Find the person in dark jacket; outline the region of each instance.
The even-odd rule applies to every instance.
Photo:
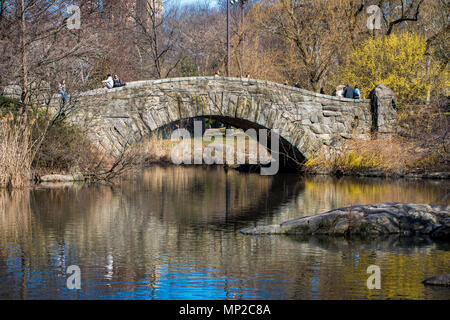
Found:
[[[126,84],[127,83],[122,83],[120,79],[117,74],[115,74],[113,80],[113,86],[114,88],[117,87],[125,86]]]
[[[344,92],[344,97],[347,98],[353,99],[354,97],[354,90],[348,83],[347,85]]]
[[[354,93],[354,94],[353,98],[356,99],[360,99],[360,92],[358,86],[355,86]]]

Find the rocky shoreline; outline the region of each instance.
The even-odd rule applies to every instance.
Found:
[[[86,180],[85,176],[81,173],[76,173],[74,174],[51,174],[38,177],[37,180],[39,183],[54,182],[77,182],[84,181]]]
[[[428,171],[417,169],[418,170],[398,171],[388,171],[384,169],[376,168],[370,168],[362,170],[347,170],[334,170],[326,168],[317,168],[312,170],[308,170],[305,174],[312,176],[319,176],[321,175],[332,176],[367,177],[381,178],[404,179],[424,179],[445,180],[450,179],[450,172],[446,171]]]
[[[407,204],[401,203],[386,202],[370,205],[359,205],[349,206],[332,210],[318,215],[298,218],[275,225],[253,227],[240,230],[241,234],[249,235],[280,234],[313,235],[332,235],[336,236],[357,235],[378,235],[397,234],[406,236],[417,235],[427,235],[434,239],[450,240],[450,205]]]
[[[390,172],[380,169],[368,169],[364,171],[354,172],[334,172],[329,169],[302,172],[307,176],[324,176],[351,177],[374,178],[405,179],[420,180],[418,179],[441,180],[450,180],[450,172],[428,172],[420,171],[398,172]],[[69,174],[56,174],[36,175],[32,180],[39,184],[50,182],[52,183],[61,182],[82,182],[88,180],[86,175],[81,173]],[[261,167],[260,165],[211,165],[214,166],[223,166],[225,170],[235,170],[244,173],[255,173],[259,174]],[[146,163],[143,167],[146,168],[154,166],[162,166],[166,167],[171,166],[181,166],[169,163],[166,161],[154,161]],[[200,165],[180,165],[187,167]],[[203,164],[199,166],[209,167],[212,166]]]

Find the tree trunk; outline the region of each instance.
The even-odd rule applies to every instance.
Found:
[[[426,98],[426,104],[429,105],[431,101],[431,86],[428,86]],[[431,54],[428,58],[426,70],[427,74],[428,74],[431,64],[431,59],[432,61]]]
[[[26,10],[24,0],[21,0],[21,42],[22,64],[22,71],[23,75],[22,80],[22,102],[26,105],[28,105],[30,101],[29,83],[28,76],[28,67],[26,41],[26,17],[25,12]]]

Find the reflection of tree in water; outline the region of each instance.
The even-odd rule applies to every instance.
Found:
[[[23,299],[27,298],[27,281],[28,271],[30,267],[31,254],[32,234],[31,230],[33,217],[32,218],[28,191],[15,190],[11,191],[0,189],[0,267],[7,265],[11,251],[16,248],[11,244],[16,244],[21,247],[23,252],[16,261],[21,270],[21,274],[14,282],[10,281],[4,281],[0,276],[0,283],[7,288],[15,288],[17,296]],[[0,299],[5,298],[0,291]]]
[[[303,298],[320,298],[371,297],[374,293],[392,297],[400,293],[412,298],[423,297],[427,290],[419,283],[423,276],[445,272],[449,262],[448,249],[428,243],[422,245],[393,242],[366,242],[334,239],[316,240],[312,239],[300,240],[290,237],[250,237],[239,235],[236,230],[257,221],[265,223],[279,219],[289,210],[289,215],[303,215],[345,204],[396,198],[409,202],[416,199],[432,202],[443,195],[442,186],[419,183],[383,184],[370,180],[366,182],[328,179],[300,179],[295,176],[265,177],[228,172],[227,177],[221,169],[169,168],[154,168],[142,173],[142,179],[130,179],[115,187],[97,185],[79,188],[24,191],[10,197],[0,193],[0,267],[15,254],[5,249],[8,244],[15,244],[23,253],[24,258],[15,268],[18,280],[5,280],[5,276],[0,270],[0,297],[25,297],[28,291],[26,269],[33,273],[40,273],[50,296],[57,297],[62,285],[61,278],[45,275],[60,272],[62,266],[77,264],[83,269],[84,288],[93,299],[119,291],[149,297],[159,297],[171,274],[178,281],[176,270],[195,273],[199,284],[207,283],[229,297],[248,297],[256,294],[260,297],[296,299]],[[369,264],[377,264],[389,271],[382,292],[369,292],[365,287],[366,269]],[[414,248],[407,252],[400,248]]]
[[[353,298],[349,291],[353,290],[358,293],[357,298],[364,299],[396,298],[423,299],[430,288],[425,288],[420,282],[429,275],[442,273],[450,267],[450,247],[448,243],[442,242],[436,242],[425,236],[421,237],[404,237],[396,235],[379,237],[354,237],[349,239],[321,236],[310,237],[296,236],[285,237],[285,240],[306,248],[313,247],[322,252],[315,261],[316,265],[329,264],[332,260],[333,267],[316,269],[318,291],[326,294],[327,298],[338,299]],[[365,272],[369,265],[379,265],[382,272],[382,290],[369,290],[366,286],[366,281],[369,275]],[[450,292],[444,293],[439,297],[447,299]],[[301,278],[297,280],[300,285],[305,279]]]
[[[4,189],[0,189],[0,250],[4,250],[4,249],[8,242],[19,243],[29,243],[29,239],[33,216],[31,215],[30,198],[30,193],[27,191],[15,190],[9,191]]]
[[[420,180],[390,180],[379,178],[349,178],[335,179],[328,177],[321,177],[306,182],[306,189],[310,192],[311,196],[317,197],[326,196],[329,200],[330,204],[336,205],[329,209],[333,209],[345,202],[351,201],[355,204],[360,203],[374,203],[391,201],[395,202],[412,203],[425,203],[442,204],[449,203],[448,194],[450,190],[450,184],[446,181]]]
[[[288,207],[283,209],[282,211],[272,223],[280,223],[286,220],[294,219],[299,217],[322,213],[333,209],[350,205],[361,204],[370,204],[382,202],[390,202],[444,204],[450,203],[448,196],[450,193],[450,183],[446,181],[420,180],[392,180],[381,178],[355,178],[347,177],[339,179],[327,176],[319,176],[304,178],[304,191],[299,194],[297,199]]]

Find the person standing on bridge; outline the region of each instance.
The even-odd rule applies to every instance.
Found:
[[[102,81],[103,86],[107,88],[108,89],[112,89],[114,85],[114,82],[112,77],[111,74],[108,74],[107,77],[107,79]]]
[[[65,103],[67,98],[67,95],[65,91],[66,91],[65,86],[65,80],[62,80],[58,85],[58,93],[61,94],[63,101],[63,103]]]

